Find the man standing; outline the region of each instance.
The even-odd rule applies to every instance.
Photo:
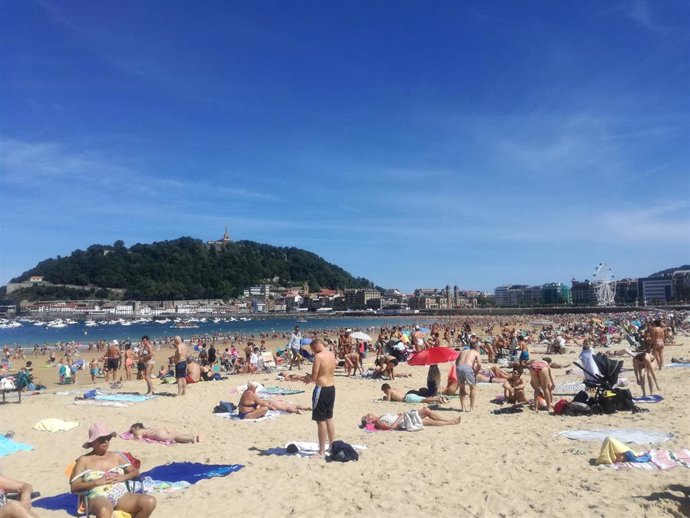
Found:
[[[288,343],[288,348],[291,354],[289,370],[292,370],[293,365],[296,363],[299,370],[301,370],[301,343],[302,337],[299,326],[295,326],[294,331],[291,336]]]
[[[476,390],[476,375],[481,368],[481,359],[478,350],[478,343],[475,342],[470,345],[470,349],[466,349],[462,350],[456,361],[456,373],[460,389],[461,405],[462,410],[466,412],[466,398],[467,394],[465,385],[469,384],[470,411],[474,410],[475,406]]]
[[[108,347],[105,356],[105,378],[106,384],[109,380],[109,375],[112,375],[112,382],[116,381],[117,370],[119,369],[121,352],[120,351],[118,340],[113,340]]]
[[[152,374],[155,362],[154,361],[154,352],[153,345],[150,341],[148,336],[144,335],[141,340],[141,346],[139,352],[139,362],[144,364],[144,370],[143,375],[147,385],[147,390],[146,394],[154,394],[152,378]]]
[[[178,396],[186,395],[186,384],[188,348],[180,336],[175,336],[174,339],[175,355],[174,353],[175,374],[178,390]]]
[[[333,444],[335,434],[333,418],[333,413],[335,398],[334,373],[336,362],[334,354],[327,349],[321,339],[315,339],[309,344],[314,354],[314,360],[311,374],[305,374],[303,382],[316,384],[312,397],[312,420],[316,421],[319,445],[319,456],[325,456],[326,437],[328,437],[329,444]]]

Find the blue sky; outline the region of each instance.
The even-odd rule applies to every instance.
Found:
[[[683,0],[599,2],[549,1],[328,2],[26,1],[0,0],[0,228],[0,284],[43,260],[94,244],[151,242],[187,235],[206,240],[219,238],[227,223],[233,238],[304,248],[382,286],[407,290],[456,284],[462,288],[488,290],[505,283],[537,284],[588,277],[601,260],[612,264],[616,276],[637,276],[690,262],[690,3]]]

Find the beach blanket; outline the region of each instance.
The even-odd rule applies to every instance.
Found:
[[[261,452],[262,455],[291,456],[306,457],[318,456],[318,443],[308,442],[297,441],[288,443],[283,447],[270,448]],[[368,449],[363,445],[351,445],[356,450],[360,451]],[[330,446],[327,444],[326,449]]]
[[[638,397],[634,397],[633,400],[636,403],[657,403],[664,400],[663,396],[659,395],[647,395],[649,396]]]
[[[33,447],[27,444],[16,442],[11,439],[4,436],[0,436],[0,457],[9,455],[16,452],[23,451],[28,451],[33,449]]]
[[[624,443],[634,443],[638,444],[653,443],[660,443],[665,442],[673,438],[673,434],[669,433],[643,430],[633,429],[594,429],[590,430],[568,430],[555,434],[572,440],[591,441],[602,441],[608,436],[612,437]]]
[[[139,438],[134,435],[128,431],[120,434],[119,437],[124,440],[134,440],[149,443],[156,444],[160,444],[168,446],[176,443],[174,441],[161,441],[153,439],[147,438]]]
[[[559,395],[570,394],[575,394],[582,390],[586,390],[586,386],[580,381],[573,381],[556,385],[552,393]]]
[[[72,403],[75,405],[98,406],[107,407],[119,407],[119,408],[132,406],[135,403],[129,403],[113,401],[103,401],[90,399],[88,400],[76,400]]]
[[[77,427],[80,424],[77,422],[67,422],[61,419],[57,418],[48,418],[40,421],[34,425],[33,429],[40,431],[47,431],[53,433],[60,431],[67,431]]]
[[[278,395],[291,395],[303,393],[306,391],[296,389],[280,387],[274,386],[276,387],[265,387],[257,391],[257,393],[265,394]]]
[[[241,419],[237,412],[229,413],[214,413],[215,416],[228,419],[245,422],[259,422],[273,419],[285,413],[277,410],[268,410],[266,414],[260,418],[256,419]]]
[[[202,480],[215,477],[224,477],[242,469],[245,466],[236,464],[222,465],[185,462],[174,462],[170,464],[158,466],[141,474],[145,492],[158,493],[166,493],[186,488]],[[76,507],[76,496],[69,492],[35,500],[32,506],[48,510],[61,511],[72,514]]]
[[[152,469],[142,473],[142,477],[149,477],[155,481],[172,483],[181,481],[186,482],[192,485],[202,480],[217,477],[224,477],[242,469],[245,465],[235,464],[206,464],[194,462],[174,462],[169,464],[158,466]]]
[[[678,451],[664,450],[652,450],[645,453],[649,458],[649,462],[619,462],[606,465],[612,469],[623,470],[633,468],[642,469],[648,471],[660,471],[667,470],[678,467],[690,468],[690,450],[686,449],[682,449]]]
[[[109,394],[97,393],[92,399],[103,401],[125,402],[134,403],[138,403],[155,398],[155,396],[148,395],[132,394],[127,394],[119,393]]]
[[[685,362],[683,363],[671,363],[663,366],[666,367],[690,367],[690,363]]]

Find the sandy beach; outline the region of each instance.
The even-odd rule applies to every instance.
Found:
[[[101,422],[120,434],[139,421],[151,426],[166,426],[188,433],[203,433],[201,444],[160,445],[114,438],[110,449],[129,451],[142,462],[142,471],[174,461],[245,465],[243,469],[226,477],[205,480],[182,491],[156,495],[158,503],[154,516],[346,516],[367,515],[440,516],[450,512],[470,516],[687,516],[690,511],[687,495],[690,470],[683,467],[657,472],[634,469],[620,471],[590,464],[598,455],[602,443],[573,441],[554,435],[567,429],[632,428],[673,433],[673,439],[655,447],[673,450],[690,447],[690,418],[687,411],[688,368],[666,368],[657,374],[664,398],[663,402],[643,405],[649,412],[580,417],[555,416],[526,410],[520,414],[495,415],[490,412],[499,407],[489,401],[502,392],[500,385],[482,384],[478,386],[478,407],[474,412],[460,414],[458,397],[437,409],[446,417],[463,416],[461,425],[426,429],[416,433],[394,431],[367,433],[357,426],[364,413],[400,412],[420,405],[381,402],[380,380],[346,378],[341,368],[337,373],[335,417],[337,439],[366,446],[357,463],[327,463],[320,459],[263,455],[262,451],[294,441],[316,441],[316,427],[308,415],[285,415],[263,422],[235,421],[214,416],[211,411],[220,400],[238,402],[236,387],[253,378],[263,384],[305,390],[283,400],[310,405],[311,385],[278,382],[275,374],[237,375],[225,380],[190,385],[186,397],[174,398],[175,385],[154,385],[162,396],[127,407],[75,406],[74,394],[60,395],[56,392],[93,389],[85,370],[78,385],[55,387],[56,369],[39,367],[42,357],[34,358],[37,378],[52,382],[45,394],[24,396],[21,404],[10,403],[0,406],[0,432],[15,431],[14,440],[31,445],[34,449],[0,458],[3,475],[30,482],[45,497],[69,491],[65,467],[81,453],[90,423]],[[401,365],[398,372],[413,374],[389,383],[404,391],[425,385],[427,368]],[[79,422],[77,429],[54,433],[36,431],[31,427],[45,417]],[[690,338],[678,336],[675,345],[666,348],[665,357],[690,355]],[[631,359],[626,356],[623,377],[628,378],[634,396],[640,395],[631,367]],[[554,371],[556,384],[581,379],[579,369],[567,376],[563,369]],[[121,392],[145,392],[144,381],[124,381]],[[35,508],[40,517],[66,516],[65,512]],[[580,349],[570,347],[570,352],[557,360],[572,363]],[[170,350],[157,352],[157,368]],[[450,364],[441,366],[444,382]],[[646,445],[632,445],[637,452],[648,449]],[[364,365],[374,365],[371,353]]]

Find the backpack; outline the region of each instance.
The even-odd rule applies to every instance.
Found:
[[[359,455],[353,447],[349,444],[339,440],[337,440],[332,443],[330,456],[326,458],[327,461],[331,462],[335,461],[338,462],[359,461]]]
[[[615,388],[613,391],[616,395],[616,409],[626,411],[633,411],[635,407],[630,389]]]

